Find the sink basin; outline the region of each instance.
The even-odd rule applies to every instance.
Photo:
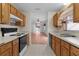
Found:
[[[67,34],[60,34],[61,37],[77,37],[75,35]]]

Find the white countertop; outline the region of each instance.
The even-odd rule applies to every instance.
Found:
[[[4,44],[14,40],[18,38],[27,34],[28,34],[28,32],[26,33],[22,34],[24,35],[18,36],[10,36],[0,37],[0,44]]]
[[[79,47],[79,37],[61,37],[59,33],[51,32],[50,31],[51,34],[61,39],[62,40],[63,40],[77,47],[78,49]]]

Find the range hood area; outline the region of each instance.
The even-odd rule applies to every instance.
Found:
[[[15,25],[17,23],[15,22],[21,21],[19,22],[23,21],[23,20],[16,16],[12,14],[10,14],[10,23],[11,25]]]

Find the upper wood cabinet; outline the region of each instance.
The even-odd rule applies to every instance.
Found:
[[[10,3],[10,13],[16,16],[16,8],[12,5]]]
[[[0,3],[0,23],[3,24],[9,24],[10,18],[10,5],[7,3]]]
[[[53,26],[58,27],[58,14],[56,13],[53,17]]]
[[[65,21],[72,20],[74,21],[72,22],[79,22],[79,6],[78,8],[79,4],[79,3],[73,3],[71,4],[65,8],[61,14],[60,18]]]
[[[12,5],[9,6],[11,6],[10,9],[10,13],[14,15],[20,19],[20,21],[19,19],[16,23],[17,26],[25,26],[25,24],[26,16],[17,9]]]
[[[0,5],[0,24],[1,22],[1,17],[2,19],[1,14],[1,2]]]

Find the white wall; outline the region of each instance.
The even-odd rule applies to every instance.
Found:
[[[38,18],[39,18],[40,21],[45,22],[48,20],[48,16],[47,13],[43,13],[31,12],[30,14],[31,26],[31,31],[33,32],[37,31],[35,29],[35,25],[34,25]],[[47,30],[47,26],[46,25],[46,30],[44,31],[46,34]],[[43,29],[40,30],[43,31]],[[47,24],[47,23],[46,22],[46,24]]]
[[[56,29],[53,25],[53,15],[57,12],[48,12],[48,30],[49,32],[53,30],[57,30]]]

